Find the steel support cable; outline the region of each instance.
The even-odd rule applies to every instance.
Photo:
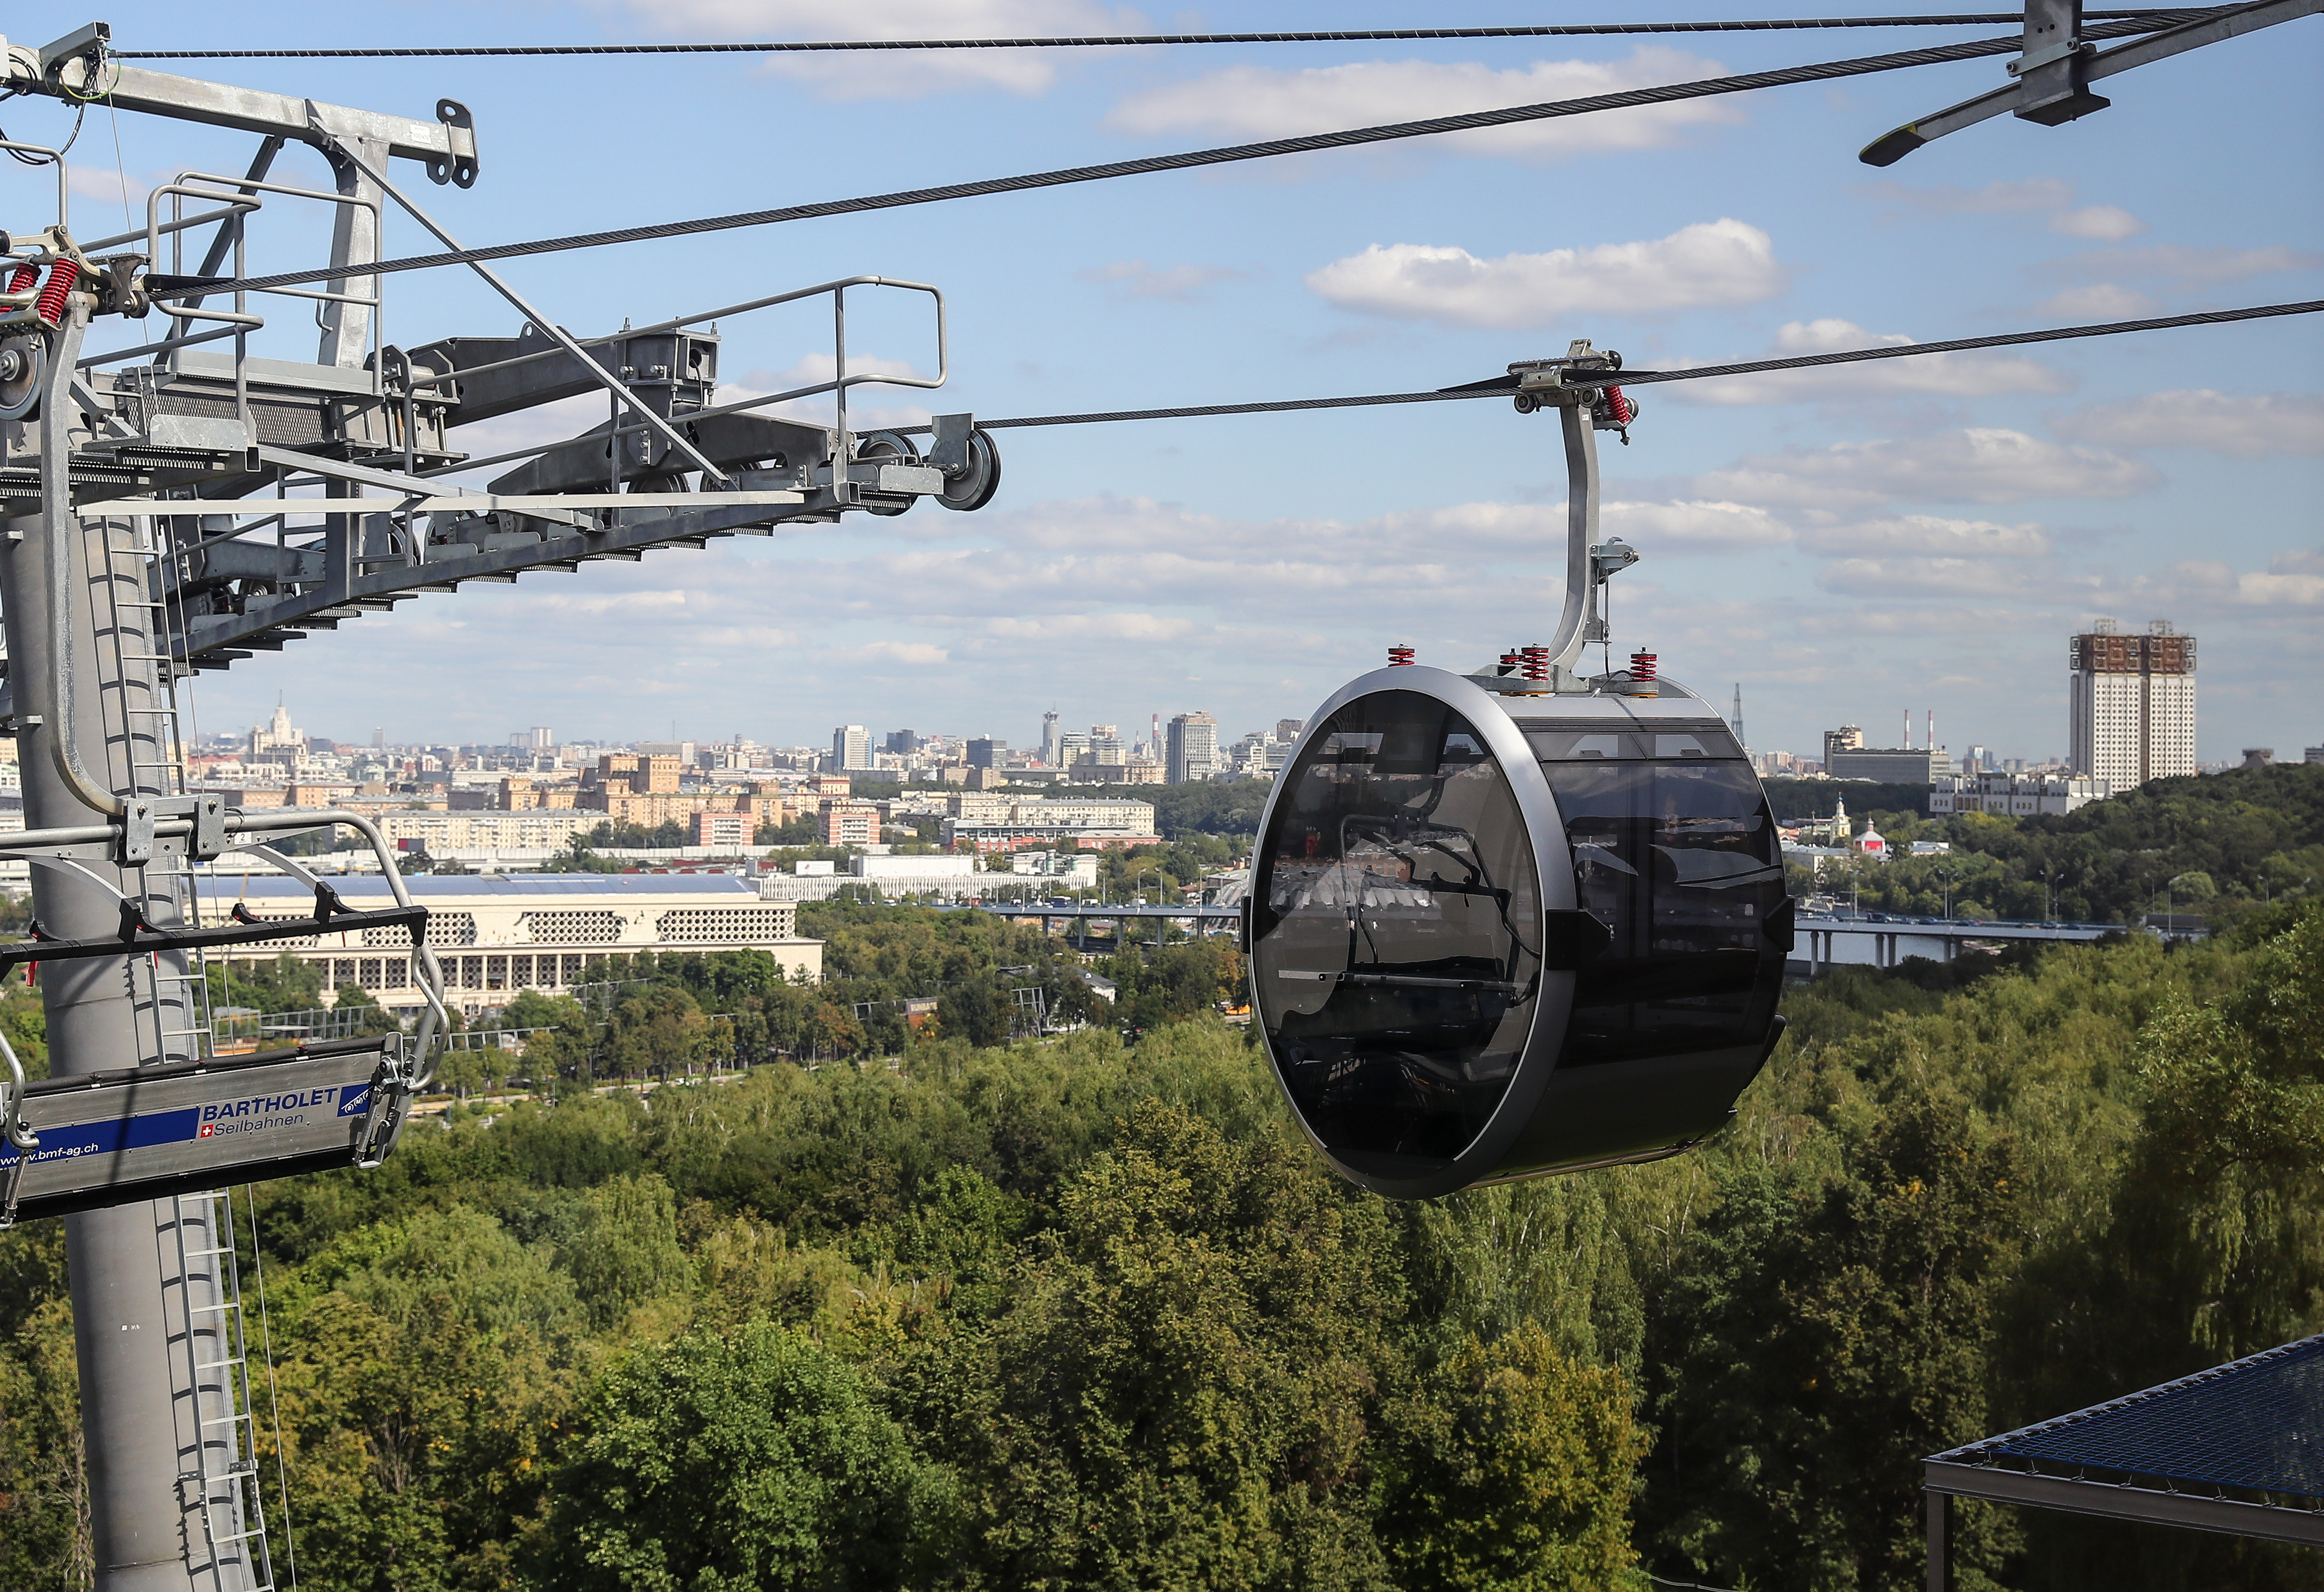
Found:
[[[1353,30],[1047,36],[1014,38],[726,42],[704,43],[146,51],[108,51],[120,60],[279,59],[349,59],[863,52],[1285,43],[1449,41],[1834,30],[1891,27],[2014,25],[2022,22],[2022,12],[1821,18]],[[2085,20],[2138,19],[2160,26],[2205,14],[2208,7],[2086,11]]]
[[[1902,345],[1655,372],[1607,373],[1589,384],[1629,387],[1751,374],[2290,316],[2324,311],[2324,299],[1919,344]],[[1513,389],[1469,387],[1341,397],[1010,418],[977,421],[986,430],[1286,412],[1510,397]],[[929,430],[922,426],[890,428],[908,435]]]
[[[760,210],[366,262],[365,275],[377,275],[780,224],[1358,146],[1451,133],[1479,130],[2021,52],[2023,39],[2012,36],[1418,120]],[[309,283],[348,274],[341,266],[207,283],[152,296],[158,300],[196,292],[221,294]],[[2117,21],[2086,26],[2081,36],[2093,40],[2152,31],[2145,21]]]

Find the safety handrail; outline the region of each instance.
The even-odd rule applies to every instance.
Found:
[[[0,1031],[0,1058],[5,1058],[9,1078],[0,1081],[0,1135],[19,1150],[36,1149],[41,1142],[22,1113],[27,1089],[26,1077],[21,1063],[4,1031]]]
[[[36,942],[0,952],[0,964],[55,959],[63,946],[87,947],[69,953],[79,957],[135,953],[182,944],[255,943],[318,932],[318,922],[348,929],[394,925],[418,927],[413,953],[421,977],[415,980],[428,1004],[414,1039],[418,1059],[412,1087],[416,1092],[428,1083],[433,1037],[450,1022],[442,997],[443,970],[423,933],[428,912],[413,900],[378,824],[368,815],[346,809],[280,809],[248,812],[231,808],[222,817],[227,836],[285,833],[340,826],[355,829],[369,844],[397,906],[388,912],[347,909],[325,919],[300,919],[268,925],[242,940],[196,941],[186,937],[242,931],[153,929],[157,941]],[[118,824],[97,824],[20,832],[0,838],[0,857],[18,856],[45,863],[60,860],[32,853],[119,842],[124,831]],[[227,846],[223,851],[243,851],[260,858],[318,892],[337,898],[337,891],[327,880],[272,847],[253,842]],[[195,818],[172,814],[153,818],[155,839],[189,839],[198,830]]]
[[[873,373],[853,376],[845,374],[844,332],[835,353],[835,380],[681,412],[678,418],[689,423],[756,410],[825,393],[841,393],[839,429],[844,434],[844,389],[872,384],[933,390],[944,386],[948,379],[948,314],[942,290],[932,284],[873,275],[858,275],[576,343],[578,348],[598,347],[630,337],[654,335],[826,293],[835,295],[835,309],[850,286],[887,287],[927,293],[936,301],[938,369],[934,378]],[[552,348],[412,381],[413,387],[435,386],[565,354],[563,348]],[[417,472],[425,478],[458,474],[537,456],[570,444],[567,438]],[[642,424],[615,425],[610,435],[616,439],[652,429]]]
[[[415,946],[424,938],[429,915],[425,906],[398,907],[367,910],[349,908],[327,890],[318,891],[316,916],[307,918],[238,921],[231,927],[186,929],[153,925],[129,904],[124,905],[123,931],[118,936],[79,939],[35,938],[0,947],[0,977],[22,965],[180,949],[248,944],[326,933],[349,933],[374,927],[404,927],[412,931]]]
[[[381,198],[318,189],[249,176],[235,177],[188,170],[149,193],[146,239],[149,262],[160,259],[160,205],[166,196],[180,206],[187,198],[220,201],[220,207],[183,223],[189,225],[213,219],[234,228],[236,275],[242,274],[243,217],[264,207],[259,194],[271,193],[372,212],[374,236],[383,231],[384,206]],[[372,309],[371,334],[374,396],[383,396],[376,355],[384,344],[384,279],[374,279],[374,290],[369,294],[286,288],[257,290],[281,296],[320,302],[358,305]],[[227,318],[218,312],[173,305],[163,307],[174,318]],[[352,262],[346,277],[330,279],[338,281],[361,276],[359,262]],[[242,386],[243,348],[237,345],[237,390]],[[184,226],[172,225],[173,235]],[[173,249],[180,241],[173,236]]]
[[[68,225],[69,173],[62,152],[47,146],[0,138],[0,150],[4,150],[45,155],[56,168],[58,193],[57,225],[61,228]]]

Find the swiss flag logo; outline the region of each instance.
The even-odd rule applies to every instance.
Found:
[[[214,1124],[204,1124],[199,1128],[198,1137],[208,1138],[214,1136]]]

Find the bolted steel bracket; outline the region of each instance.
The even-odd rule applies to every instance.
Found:
[[[226,825],[225,796],[221,793],[204,793],[196,796],[193,813],[192,853],[196,860],[210,860],[224,852],[229,844]]]
[[[125,799],[115,860],[119,865],[125,867],[142,866],[153,859],[156,842],[155,825],[157,814],[154,802],[151,798],[133,798]]]
[[[970,439],[974,428],[973,414],[935,415],[931,419],[931,445],[926,456],[927,461],[943,472],[947,478],[958,477],[970,468]]]

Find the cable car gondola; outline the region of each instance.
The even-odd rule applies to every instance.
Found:
[[[1601,587],[1636,555],[1618,542],[1595,546],[1595,428],[1617,428],[1631,417],[1601,395],[1605,366],[1578,342],[1572,384],[1546,383],[1547,401],[1562,408],[1574,474],[1572,575],[1557,644],[1505,655],[1499,668],[1468,676],[1412,664],[1407,648],[1326,699],[1293,748],[1262,820],[1250,880],[1246,938],[1257,1022],[1279,1084],[1305,1131],[1340,1173],[1388,1197],[1425,1198],[1475,1184],[1662,1157],[1689,1148],[1722,1127],[1781,1035],[1775,1007],[1793,929],[1779,839],[1762,788],[1737,740],[1713,709],[1636,653],[1631,670],[1583,678],[1572,669],[1585,640],[1602,640]]]

